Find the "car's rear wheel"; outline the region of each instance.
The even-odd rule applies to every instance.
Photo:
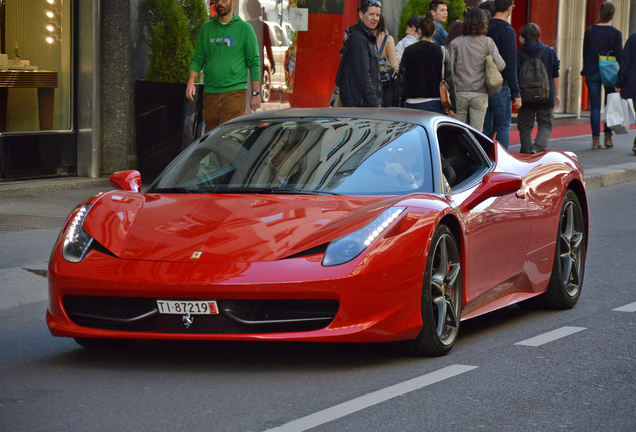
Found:
[[[573,307],[580,297],[584,274],[586,251],[586,233],[584,216],[578,199],[574,191],[568,190],[563,200],[555,250],[555,256],[551,278],[548,289],[541,297],[546,307],[553,309],[568,309]]]
[[[81,346],[88,349],[120,349],[129,347],[136,343],[137,339],[123,339],[101,338],[91,338],[77,337],[73,339]]]
[[[461,316],[462,292],[462,279],[459,250],[455,239],[449,228],[441,224],[434,233],[426,263],[421,303],[421,310],[423,325],[419,334],[416,339],[410,342],[411,351],[416,355],[431,356],[438,356],[447,354],[452,348],[457,338]]]

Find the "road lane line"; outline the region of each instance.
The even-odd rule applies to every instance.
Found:
[[[636,302],[623,306],[618,308],[613,309],[613,311],[624,312],[636,312]]]
[[[543,334],[520,342],[515,343],[515,345],[519,345],[532,346],[536,347],[544,344],[587,329],[582,327],[574,327],[566,326]]]
[[[452,365],[442,369],[377,391],[296,420],[266,431],[267,432],[301,432],[343,417],[393,398],[461,374],[477,368],[476,366],[460,365]]]

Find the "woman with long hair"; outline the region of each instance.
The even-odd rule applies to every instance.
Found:
[[[455,96],[454,81],[449,53],[444,47],[431,41],[437,29],[433,15],[430,11],[420,22],[417,31],[419,38],[418,42],[406,48],[400,66],[400,77],[402,84],[401,94],[407,108],[412,108],[453,115],[455,108]],[[440,92],[440,83],[442,79],[442,68],[444,64],[444,80],[448,83],[451,96],[452,109],[444,109],[441,103]]]
[[[486,85],[486,75],[485,64],[487,54],[491,55],[499,72],[505,68],[505,63],[498,51],[496,44],[487,35],[488,22],[485,15],[481,9],[474,7],[469,7],[466,11],[462,27],[462,35],[454,39],[450,45],[450,52],[456,87],[457,96],[457,119],[465,122],[467,117],[470,116],[470,125],[479,131],[483,130],[484,119],[488,106],[488,91]]]
[[[380,69],[382,88],[383,92],[382,103],[382,107],[390,107],[392,103],[398,67],[396,52],[395,42],[393,37],[389,35],[386,29],[385,20],[382,14],[378,23],[375,29],[375,33],[377,41],[376,43],[379,55],[379,61],[381,65],[390,66],[390,71],[383,74],[382,67]]]
[[[379,68],[379,59],[376,44],[377,40],[374,31],[378,24],[381,14],[381,3],[377,0],[363,0],[358,10],[359,14],[359,20],[357,24],[348,28],[345,34],[346,38],[342,52],[340,64],[336,78],[336,82],[340,90],[340,97],[344,106],[349,107],[381,107],[381,90]]]
[[[601,4],[599,11],[600,19],[596,24],[587,29],[585,33],[583,50],[584,64],[581,74],[585,79],[591,107],[590,112],[590,121],[592,132],[592,149],[601,149],[600,138],[601,87],[602,83],[599,66],[599,55],[607,56],[613,53],[617,61],[621,62],[622,48],[622,33],[610,25],[615,13],[615,5],[609,1]],[[614,147],[612,140],[612,130],[604,123],[604,146],[610,148]],[[613,87],[605,87],[605,99],[607,94],[615,92]]]
[[[447,36],[444,42],[444,47],[449,47],[449,46],[452,41],[453,40],[461,35],[462,25],[462,21],[457,20],[452,24],[448,30]]]

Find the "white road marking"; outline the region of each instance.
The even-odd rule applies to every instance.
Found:
[[[535,346],[533,347],[539,346],[544,344],[587,329],[583,327],[572,327],[566,326],[561,328],[551,331],[535,337],[519,342],[514,345]]]
[[[296,420],[272,429],[265,432],[299,432],[304,431],[346,416],[353,413],[396,397],[461,374],[477,368],[476,366],[458,365],[452,365],[439,370],[377,391]]]
[[[624,312],[636,312],[636,302],[623,306],[618,308],[613,309],[613,311]]]

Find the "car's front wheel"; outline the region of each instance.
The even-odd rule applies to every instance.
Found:
[[[546,307],[554,309],[568,309],[573,307],[577,302],[580,296],[583,281],[586,253],[586,234],[585,221],[579,200],[573,191],[568,190],[563,201],[559,223],[553,268],[549,287],[542,297]]]
[[[455,239],[449,228],[441,224],[434,233],[427,259],[422,292],[421,307],[423,326],[417,338],[410,342],[411,351],[416,355],[429,356],[438,356],[447,354],[452,348],[457,338],[461,316],[462,292],[462,279],[459,250]]]

